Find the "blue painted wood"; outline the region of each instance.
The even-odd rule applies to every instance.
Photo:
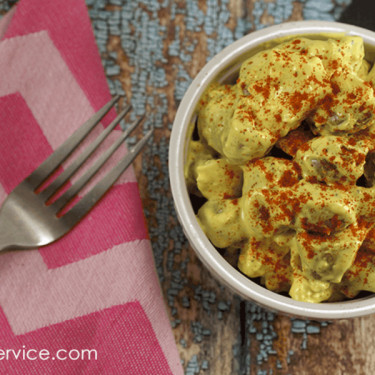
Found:
[[[234,20],[235,27],[228,27],[228,21],[233,18],[228,8],[229,1],[208,0],[204,2],[192,1],[181,2],[135,1],[109,1],[118,8],[109,10],[102,1],[88,1],[95,32],[113,95],[122,86],[116,83],[116,67],[111,56],[106,55],[106,45],[111,35],[120,36],[122,48],[133,70],[129,78],[131,82],[131,92],[129,96],[137,115],[148,112],[148,119],[145,125],[145,131],[152,125],[171,128],[173,118],[166,117],[169,111],[174,112],[192,79],[189,69],[198,40],[191,39],[194,33],[205,36],[207,61],[227,45],[252,30],[269,26],[260,20],[265,12],[278,24],[291,18],[294,0],[262,1],[254,2],[251,14],[243,11],[243,16]],[[188,246],[185,238],[178,225],[169,226],[170,217],[177,223],[171,199],[164,194],[168,191],[167,149],[169,137],[162,135],[158,142],[149,148],[142,171],[148,178],[147,195],[157,204],[152,211],[145,210],[150,222],[157,221],[149,228],[155,255],[157,269],[161,282],[166,286],[165,297],[170,310],[172,327],[177,328],[182,321],[178,318],[180,310],[190,308],[192,298],[203,306],[200,315],[193,318],[205,320],[204,314],[216,321],[211,326],[219,325],[225,314],[236,314],[233,304],[242,306],[245,332],[238,332],[232,347],[234,358],[239,364],[238,369],[240,374],[250,373],[251,364],[255,361],[258,374],[272,373],[261,369],[260,365],[267,364],[269,357],[277,354],[272,344],[277,337],[273,324],[276,315],[234,296],[232,301],[224,300],[216,290],[200,284],[189,284],[186,272],[189,259],[180,260],[181,251]],[[303,17],[309,19],[336,20],[343,9],[349,2],[313,1],[304,0]],[[292,320],[290,335],[303,335],[301,349],[307,349],[308,334],[318,334],[324,323],[318,324],[296,320]],[[204,354],[194,354],[184,362],[186,374],[196,374],[209,369],[212,358],[204,358]],[[203,345],[212,332],[198,320],[192,320],[189,335],[194,343]],[[169,28],[159,16],[164,9],[168,14]],[[168,83],[170,63],[173,67],[175,80]],[[259,353],[252,353],[253,339],[259,344]],[[173,87],[173,97],[167,96],[165,88]],[[160,163],[159,167],[148,163],[156,158]],[[183,350],[187,345],[186,340],[181,339],[180,344]],[[169,250],[167,245],[171,240],[174,244]],[[292,350],[288,355],[288,361],[294,355]],[[154,109],[153,104],[158,102],[158,107]],[[280,360],[277,367],[282,367]]]
[[[222,374],[286,374],[286,368],[296,356],[297,349],[307,350],[309,337],[320,334],[322,329],[329,326],[328,322],[314,322],[291,319],[286,322],[276,315],[234,295],[205,275],[191,276],[191,267],[195,265],[199,271],[200,264],[191,251],[177,220],[169,190],[168,167],[168,138],[176,109],[198,68],[226,46],[252,30],[263,28],[273,23],[280,23],[292,18],[297,5],[301,6],[298,18],[328,20],[337,20],[351,0],[271,0],[247,1],[213,0],[198,1],[194,0],[179,1],[165,0],[85,0],[88,6],[97,43],[112,94],[122,94],[134,107],[134,117],[147,113],[143,131],[156,126],[155,141],[145,152],[142,165],[138,170],[139,175],[146,175],[147,186],[141,186],[157,270],[162,286],[172,325],[181,354],[186,374],[208,374],[217,360],[215,352],[217,331],[231,324],[232,336],[226,347],[233,357],[229,366],[224,368]],[[288,336],[290,340],[299,340],[301,346],[282,355],[276,345],[282,332],[278,327],[280,321],[290,325]],[[0,14],[6,12],[16,1],[0,1]],[[201,59],[194,68],[198,54]],[[136,142],[134,136],[129,143]]]

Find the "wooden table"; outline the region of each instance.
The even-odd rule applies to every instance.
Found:
[[[189,246],[176,218],[168,181],[168,144],[170,131],[179,102],[192,79],[206,62],[225,46],[241,36],[255,29],[279,22],[306,18],[338,19],[344,9],[329,0],[315,1],[230,0],[137,2],[111,0],[103,7],[101,1],[88,1],[95,31],[113,93],[124,92],[139,114],[146,112],[149,116],[144,128],[156,126],[155,142],[135,164],[158,271],[173,330],[186,374],[293,374],[297,375],[310,374],[375,374],[375,320],[375,316],[329,323],[298,320],[268,312],[252,303],[243,300],[215,281],[203,266]]]
[[[156,128],[154,142],[135,163],[135,168],[155,256],[155,260],[173,330],[186,374],[268,374],[330,374],[375,374],[375,316],[335,322],[319,322],[298,320],[268,312],[252,303],[243,300],[215,281],[203,266],[189,246],[176,218],[169,186],[168,169],[168,141],[176,109],[191,80],[208,60],[228,44],[255,29],[272,24],[291,20],[312,19],[336,20],[341,18],[372,28],[374,23],[366,16],[371,15],[370,2],[357,1],[357,8],[341,14],[350,1],[328,0],[208,0],[204,1],[182,0],[173,1],[161,0],[138,1],[112,0],[87,0],[97,41],[112,93],[124,94],[133,105],[136,115],[147,113],[143,131],[152,126]],[[0,2],[0,12],[4,14],[15,1]]]

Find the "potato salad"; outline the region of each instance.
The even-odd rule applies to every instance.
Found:
[[[356,36],[339,36],[329,39],[298,36],[255,54],[242,63],[236,81],[231,83],[213,83],[201,98],[197,110],[197,120],[190,131],[185,168],[185,177],[190,195],[198,198],[200,205],[195,211],[201,227],[214,246],[228,258],[239,271],[273,291],[288,294],[295,300],[310,302],[337,301],[355,297],[362,291],[375,292],[375,70],[366,58],[363,40]]]

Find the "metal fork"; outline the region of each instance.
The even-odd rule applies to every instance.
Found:
[[[0,209],[0,250],[9,250],[34,248],[49,244],[60,238],[72,229],[93,207],[120,176],[140,152],[152,134],[152,129],[124,156],[122,160],[105,175],[99,182],[72,207],[68,206],[73,199],[100,169],[143,119],[143,117],[136,121],[102,154],[98,158],[86,172],[60,196],[56,195],[92,154],[130,110],[130,105],[123,109],[109,126],[105,128],[95,140],[62,172],[51,183],[45,182],[51,176],[81,143],[92,130],[118,101],[120,97],[116,96],[78,129],[52,154],[10,193]]]

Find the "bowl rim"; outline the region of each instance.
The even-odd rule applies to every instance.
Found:
[[[363,38],[364,42],[375,47],[375,32],[353,25],[330,21],[295,21],[267,27],[247,34],[225,48],[211,59],[206,64],[191,82],[178,107],[173,124],[169,144],[169,173],[171,190],[178,219],[188,240],[198,257],[215,278],[246,300],[254,302],[268,310],[306,319],[331,320],[351,318],[368,315],[375,312],[375,295],[362,298],[339,302],[317,303],[301,302],[271,291],[257,284],[234,268],[221,256],[208,239],[197,222],[186,187],[184,175],[184,167],[185,143],[188,127],[196,110],[197,103],[207,84],[243,54],[248,51],[265,42],[282,37],[300,34],[310,34],[343,33],[349,35],[357,35]]]

